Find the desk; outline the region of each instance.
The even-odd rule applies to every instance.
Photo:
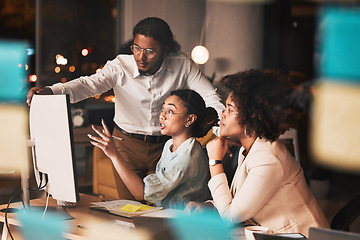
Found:
[[[70,232],[64,234],[64,237],[68,239],[75,239],[82,240],[86,239],[86,223],[94,221],[100,224],[108,222],[116,219],[120,221],[132,223],[132,220],[118,216],[109,214],[107,213],[89,209],[90,203],[94,202],[98,202],[102,200],[100,197],[83,194],[80,194],[80,200],[75,208],[66,208],[66,211],[75,219],[69,220],[64,220],[70,222],[71,228]],[[30,201],[30,206],[44,206],[46,202],[46,198],[40,198],[38,199],[34,199]],[[9,225],[17,226],[21,226],[19,222],[14,218],[15,214],[13,213],[8,213],[8,221]],[[12,208],[22,208],[21,202],[17,202],[17,203],[10,204]],[[49,206],[57,206],[56,200],[55,200],[50,197],[49,200]],[[5,222],[5,213],[0,212],[0,221]],[[7,203],[3,205],[0,205],[0,209],[6,208]],[[85,226],[85,229],[77,227],[79,225]],[[6,228],[5,223],[3,228],[7,232]],[[11,228],[12,232],[17,231],[13,228]]]
[[[89,209],[90,203],[94,202],[98,202],[102,200],[100,197],[83,194],[80,194],[80,200],[75,208],[66,208],[66,212],[74,218],[70,220],[63,220],[69,222],[71,228],[69,232],[66,232],[62,235],[67,239],[75,240],[96,239],[114,239],[114,235],[120,239],[148,239],[146,240],[155,239],[169,240],[178,239],[177,235],[173,235],[172,227],[167,224],[167,220],[155,219],[151,218],[147,223],[148,227],[142,230],[134,229],[130,229],[126,226],[119,227],[120,225],[133,224],[133,220],[95,210]],[[198,234],[203,234],[204,231],[209,231],[211,235],[215,233],[216,239],[223,239],[216,234],[223,233],[223,227],[219,226],[216,221],[216,225],[211,226],[209,230],[209,225],[199,227],[196,223],[194,225]],[[20,223],[15,218],[15,213],[8,213],[8,222],[11,227],[11,231],[16,240],[24,239],[18,234],[16,227],[21,227]],[[46,198],[40,198],[29,201],[31,206],[44,206],[46,202]],[[243,239],[244,234],[242,228],[233,233],[233,239]],[[172,216],[179,210],[171,211],[170,208],[168,213],[163,213],[168,210],[161,211],[163,215]],[[22,208],[21,202],[11,204],[11,208]],[[56,200],[49,198],[49,206],[56,206]],[[0,212],[0,221],[5,223],[4,213]],[[5,225],[3,233],[6,236],[8,232]],[[6,204],[0,205],[0,209],[6,208]],[[112,223],[115,219],[118,223],[116,226]],[[76,227],[80,225],[85,227],[83,228]],[[193,234],[194,232],[190,230],[189,233]],[[211,224],[215,223],[211,220],[210,220]],[[145,229],[149,230],[144,233]],[[95,222],[95,225],[90,224]],[[105,235],[110,233],[110,236]],[[214,239],[214,237],[210,238],[209,239]]]

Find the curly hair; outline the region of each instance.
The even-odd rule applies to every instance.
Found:
[[[224,86],[232,92],[232,99],[238,111],[238,120],[240,125],[246,129],[246,133],[251,136],[254,134],[261,138],[265,138],[271,141],[275,140],[288,129],[296,118],[298,109],[292,105],[289,99],[293,91],[292,85],[287,76],[275,70],[252,69],[247,71],[241,72],[223,77],[220,81]]]
[[[169,26],[163,19],[155,17],[147,17],[137,23],[133,30],[133,39],[134,41],[136,35],[139,34],[152,38],[159,42],[162,48],[167,47],[169,48],[169,52],[176,52],[180,51],[181,47],[179,43],[174,39],[173,34]]]
[[[215,109],[211,107],[206,107],[205,102],[203,99],[196,91],[188,89],[181,89],[170,92],[170,96],[174,95],[180,98],[187,110],[187,114],[196,114],[197,118],[193,125],[192,130],[192,135],[195,137],[204,137],[212,127],[217,125],[218,121],[218,115]]]

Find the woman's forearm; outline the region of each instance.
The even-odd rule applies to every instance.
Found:
[[[125,160],[121,154],[117,150],[111,133],[103,120],[101,122],[104,129],[100,129],[93,125],[91,125],[93,130],[99,135],[99,137],[93,136],[89,133],[88,136],[91,140],[90,143],[102,149],[105,154],[110,158],[117,172],[126,186],[134,197],[138,200],[144,200],[144,184],[141,178],[133,171],[128,167]]]
[[[213,177],[221,173],[224,173],[223,165],[221,164],[217,164],[213,166],[209,166],[211,177]]]
[[[144,183],[140,177],[133,171],[129,168],[124,160],[120,154],[117,154],[117,155],[111,158],[113,164],[117,172],[126,186],[129,190],[136,200],[143,200],[144,198]]]

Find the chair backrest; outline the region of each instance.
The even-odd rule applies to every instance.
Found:
[[[278,138],[282,141],[287,145],[288,145],[288,141],[289,139],[293,149],[290,148],[289,150],[293,155],[295,159],[299,162],[300,162],[300,155],[298,139],[297,134],[297,130],[293,128],[291,128],[282,135]]]
[[[333,229],[338,230],[349,231],[349,227],[360,215],[360,195],[358,195],[349,202],[342,208],[337,212],[332,221],[330,226],[332,230]]]

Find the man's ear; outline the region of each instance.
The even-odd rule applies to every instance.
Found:
[[[188,117],[187,124],[190,125],[191,125],[196,121],[197,117],[195,114],[190,114]]]

